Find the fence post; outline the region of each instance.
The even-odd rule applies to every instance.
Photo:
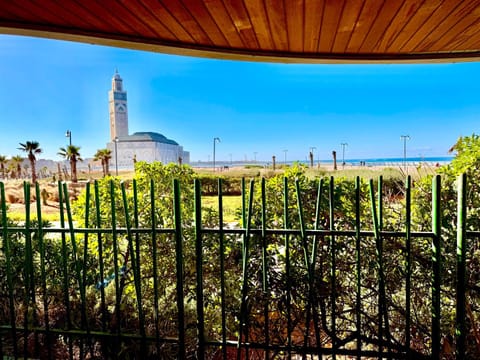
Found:
[[[202,360],[204,359],[205,346],[204,329],[204,309],[203,286],[203,253],[202,230],[201,201],[201,191],[199,178],[194,180],[195,204],[195,231],[196,273],[197,282],[196,286],[197,306],[197,334],[198,338],[197,359]]]
[[[455,332],[456,336],[456,358],[459,359],[464,358],[466,350],[465,342],[466,338],[466,313],[465,309],[466,301],[466,217],[467,213],[466,206],[466,175],[462,174],[458,180],[457,223],[457,231],[456,262],[457,271],[456,292],[456,328]]]
[[[432,187],[432,230],[433,234],[432,245],[432,268],[433,272],[432,287],[432,359],[440,359],[440,298],[441,276],[440,272],[441,266],[441,179],[439,175],[436,175],[433,180]]]
[[[186,359],[185,338],[185,326],[184,322],[185,318],[184,303],[184,296],[183,292],[184,286],[183,257],[183,239],[182,232],[181,209],[180,187],[178,178],[173,180],[174,200],[174,211],[176,255],[176,279],[177,283],[176,287],[177,297],[178,321],[178,344],[179,348],[178,353],[178,359]]]

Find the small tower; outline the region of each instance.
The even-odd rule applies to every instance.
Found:
[[[123,89],[123,81],[119,74],[117,69],[112,79],[112,88],[109,92],[109,102],[110,124],[111,141],[113,141],[118,137],[128,136],[128,118],[127,97],[127,93]]]

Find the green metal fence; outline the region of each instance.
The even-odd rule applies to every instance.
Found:
[[[110,182],[106,192],[96,183],[86,185],[84,205],[82,219],[74,218],[66,183],[58,183],[60,220],[58,224],[43,223],[40,188],[24,184],[25,199],[35,199],[37,212],[32,214],[30,200],[25,202],[25,222],[20,224],[9,221],[4,184],[0,182],[1,225],[0,358],[107,358],[288,359],[350,356],[356,358],[445,358],[454,354],[445,350],[445,345],[454,344],[457,359],[466,357],[466,240],[476,240],[480,232],[466,230],[466,176],[460,179],[458,193],[455,299],[455,338],[448,340],[442,329],[442,252],[442,236],[442,217],[440,176],[433,179],[431,198],[431,229],[417,232],[411,230],[411,178],[406,180],[403,213],[404,227],[402,231],[384,230],[382,179],[377,183],[370,181],[367,195],[357,177],[351,199],[354,215],[348,229],[338,229],[335,179],[319,180],[316,196],[306,205],[299,182],[293,184],[285,177],[282,193],[275,195],[283,205],[282,214],[274,219],[267,200],[265,182],[242,182],[242,221],[234,226],[224,223],[222,185],[219,179],[218,214],[202,209],[201,185],[197,179],[194,184],[194,214],[191,218],[183,213],[184,200],[178,180],[173,181],[173,197],[158,198],[153,180],[148,191],[139,191],[135,180],[131,184]],[[420,250],[429,257],[428,263],[413,256]],[[416,286],[424,277],[429,277],[428,288]],[[366,205],[370,208],[368,220],[360,218]],[[158,211],[160,207],[171,214],[167,218]],[[425,319],[423,308],[430,308]]]

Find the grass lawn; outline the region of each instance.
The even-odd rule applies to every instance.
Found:
[[[241,215],[239,215],[241,208],[241,196],[222,196],[223,204],[223,214],[224,222],[228,223],[239,222],[241,221]],[[202,196],[202,206],[205,207],[211,208],[218,211],[218,196]]]

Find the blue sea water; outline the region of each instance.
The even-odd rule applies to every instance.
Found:
[[[418,165],[423,163],[427,163],[431,165],[443,165],[451,162],[454,157],[407,157],[406,159],[402,158],[381,158],[359,159],[345,159],[345,166],[359,166],[363,163],[363,166],[391,166],[395,167],[404,165],[404,161],[409,165]],[[215,161],[215,167],[229,167],[251,165],[267,166],[271,164],[271,162],[261,161],[220,161]],[[200,161],[190,163],[194,167],[212,167],[214,162]],[[288,166],[296,163],[309,164],[309,162],[304,160],[298,160],[296,161],[287,161]],[[334,160],[320,160],[320,165],[331,165]],[[342,161],[337,159],[337,165],[342,166]],[[285,163],[282,161],[277,161],[278,166]],[[314,164],[318,164],[318,160],[314,160]]]

